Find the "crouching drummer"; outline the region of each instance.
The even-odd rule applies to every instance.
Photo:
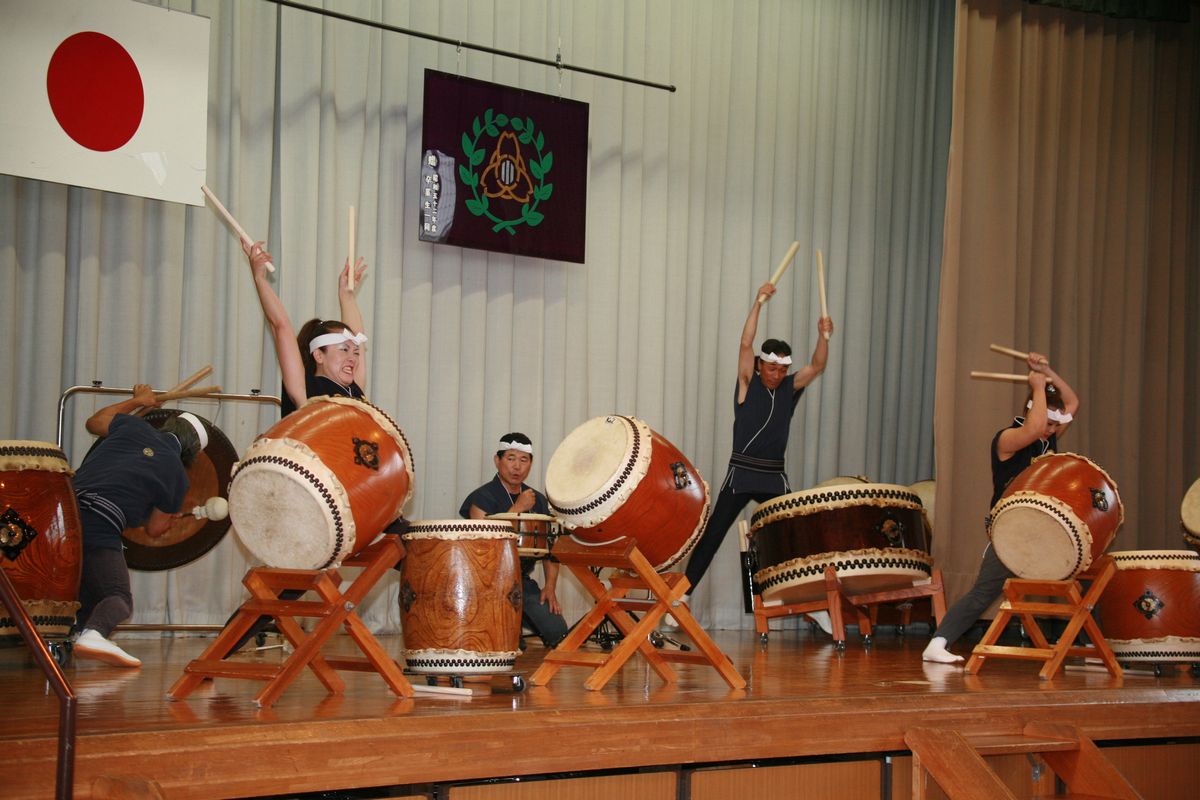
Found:
[[[459,513],[462,518],[481,519],[497,513],[524,513],[549,514],[549,506],[545,496],[524,483],[532,468],[533,450],[531,439],[522,433],[514,432],[503,435],[493,459],[497,471],[495,477],[469,494],[460,507]],[[539,587],[532,574],[536,558],[521,557],[523,604],[523,619],[541,639],[547,650],[555,647],[566,635],[568,630],[556,592],[560,565],[550,557],[542,559],[545,586]]]
[[[132,398],[101,408],[86,421],[86,430],[103,438],[87,456],[73,478],[83,531],[82,571],[77,626],[80,631],[73,648],[75,657],[98,660],[121,667],[139,667],[142,663],[109,639],[114,628],[133,614],[129,572],[124,558],[121,534],[127,528],[144,526],[151,538],[165,535],[179,514],[188,488],[187,470],[209,441],[205,423],[191,413],[181,413],[167,420],[159,429],[130,413],[140,407],[157,407],[159,403],[149,385],[137,384]]]

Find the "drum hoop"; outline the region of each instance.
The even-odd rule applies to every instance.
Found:
[[[1195,661],[1200,654],[1200,638],[1192,637],[1167,636],[1152,638],[1124,639],[1105,638],[1109,647],[1123,658],[1138,657],[1136,659],[1164,661],[1168,660]]]
[[[412,670],[429,670],[435,668],[449,671],[456,670],[467,670],[477,672],[492,672],[507,671],[511,669],[520,653],[519,651],[471,651],[459,649],[417,649],[404,651],[403,655],[406,665]]]
[[[325,569],[340,562],[349,554],[356,539],[356,524],[350,507],[349,496],[339,479],[304,442],[288,438],[274,439],[264,437],[254,441],[247,452],[247,457],[233,467],[233,479],[250,466],[261,470],[299,476],[304,479],[300,484],[317,500],[334,532],[334,551],[327,561],[314,569]],[[229,492],[233,494],[233,482]]]
[[[1064,452],[1058,453],[1050,452],[1034,457],[1031,461],[1031,466],[1038,461],[1064,456],[1083,461],[1101,474],[1111,487],[1117,504],[1118,518],[1114,533],[1122,527],[1125,519],[1123,502],[1121,500],[1118,484],[1106,470],[1084,455],[1072,452]]]
[[[522,512],[501,512],[487,515],[487,519],[492,520],[517,521],[533,521],[556,522],[558,518],[553,515]]]
[[[370,416],[389,437],[393,440],[400,452],[401,459],[409,478],[407,491],[394,510],[394,517],[402,517],[402,510],[414,494],[416,477],[411,448],[405,435],[396,423],[387,413],[364,398],[356,398],[336,396],[318,396],[308,399],[302,407],[318,403],[328,402],[358,409]]]
[[[1068,577],[1087,569],[1091,565],[1093,538],[1088,525],[1076,515],[1070,506],[1057,498],[1028,490],[1022,490],[1001,499],[993,508],[987,535],[995,548],[996,543],[993,534],[997,521],[1002,513],[1014,507],[1033,508],[1044,511],[1064,529],[1075,545],[1076,551],[1075,567],[1068,573]]]
[[[754,579],[760,590],[784,584],[797,579],[822,576],[827,566],[833,566],[839,574],[868,567],[898,567],[922,572],[930,576],[932,572],[932,558],[927,552],[906,548],[867,548],[847,551],[834,551],[790,559],[773,566],[762,569],[755,573]]]
[[[1200,573],[1200,555],[1193,551],[1161,551],[1118,551],[1109,553],[1118,570],[1135,570],[1140,569],[1169,570]]]
[[[71,476],[75,474],[63,450],[56,445],[46,442],[30,440],[0,440],[0,471],[15,471],[32,470],[61,473]]]
[[[553,498],[548,498],[551,506],[556,512],[565,528],[592,527],[606,520],[631,496],[649,470],[653,455],[653,437],[650,427],[640,419],[619,415],[609,415],[606,420],[620,420],[629,426],[632,437],[632,445],[626,454],[625,462],[615,474],[615,480],[609,485],[571,507],[559,506]]]
[[[903,486],[887,484],[868,484],[861,487],[850,485],[803,491],[781,496],[765,502],[756,509],[751,518],[751,528],[754,532],[769,524],[786,519],[843,508],[863,506],[891,507],[913,509],[923,508],[920,497]]]
[[[498,540],[509,539],[516,540],[518,536],[509,523],[501,521],[477,520],[461,520],[463,521],[413,522],[401,536],[402,540],[444,540],[449,541],[472,540]]]

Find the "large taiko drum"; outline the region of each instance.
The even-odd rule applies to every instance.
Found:
[[[235,467],[229,491],[229,512],[233,527],[246,547],[269,567],[319,570],[334,565],[368,545],[397,517],[412,492],[414,473],[411,451],[402,431],[384,412],[364,400],[339,397],[316,397],[274,425],[250,445],[243,460]]]
[[[517,549],[517,536],[508,520],[415,520],[402,536],[407,553],[402,564],[399,597],[406,664],[412,672],[453,675],[498,673],[511,670],[519,653],[522,612],[522,580]]]
[[[753,578],[764,601],[803,602],[824,597],[824,569],[833,566],[847,594],[858,594],[910,586],[932,574],[932,559],[928,552],[925,521],[920,497],[903,485],[857,483],[818,487],[777,497],[758,506],[750,521],[758,570]]]
[[[635,539],[639,550],[658,572],[673,566],[689,552],[702,531],[709,514],[709,492],[707,483],[678,449],[640,419],[615,415],[590,419],[571,432],[553,453],[546,472],[546,494],[559,522],[574,539],[586,545],[604,544],[626,536]]]
[[[1200,480],[1196,480],[1185,494],[1181,504],[1181,522],[1184,532],[1184,540],[1187,545],[1200,554]]]
[[[0,561],[40,634],[47,639],[66,637],[75,620],[81,572],[82,529],[71,478],[73,472],[62,450],[52,443],[7,440],[0,444]],[[0,637],[19,636],[19,629],[4,607],[0,605]]]
[[[524,558],[544,558],[549,555],[557,538],[560,534],[561,527],[556,518],[551,515],[523,512],[505,512],[489,515],[487,519],[507,521],[512,527],[517,536],[518,554]]]
[[[989,533],[996,557],[1018,577],[1036,580],[1066,580],[1084,571],[1106,550],[1123,521],[1123,508],[1116,484],[1106,472],[1087,458],[1073,453],[1054,453],[1037,458],[1012,480],[992,510]]]
[[[1200,555],[1190,550],[1174,551],[1116,551],[1109,554],[1118,569],[1096,605],[1096,611],[1100,627],[1113,653],[1122,661],[1179,662],[1200,662]]]

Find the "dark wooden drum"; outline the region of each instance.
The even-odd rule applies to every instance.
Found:
[[[65,638],[73,625],[78,607],[82,549],[82,528],[71,479],[73,472],[62,450],[54,444],[37,441],[0,440],[0,562],[40,634],[46,639]],[[19,630],[5,608],[0,605],[0,637],[19,636]]]
[[[761,504],[751,517],[752,544],[759,569],[753,577],[764,602],[800,603],[824,596],[824,570],[833,565],[847,594],[858,594],[905,587],[932,574],[932,560],[928,552],[925,521],[920,498],[905,486],[886,484],[849,484],[815,488],[778,497]]]
[[[1066,580],[1086,570],[1108,547],[1123,521],[1123,510],[1116,484],[1104,470],[1085,457],[1071,453],[1053,453],[1036,459],[1012,480],[992,510],[989,533],[996,556],[1018,577],[1036,580]]]
[[[399,597],[404,644],[404,657],[409,670],[420,673],[455,675],[486,674],[511,671],[519,654],[522,613],[522,584],[516,537],[510,522],[495,520],[456,520],[414,520],[402,538],[407,552],[402,564]]]
[[[370,544],[400,512],[412,492],[414,477],[412,453],[400,428],[382,411],[366,401],[344,397],[317,397],[287,416],[254,441],[235,470],[229,491],[229,514],[239,538],[254,555],[270,567],[318,570],[333,566]]]
[[[1109,554],[1118,569],[1097,604],[1096,611],[1100,627],[1114,654],[1122,661],[1179,662],[1200,662],[1200,555],[1190,550],[1174,551],[1116,551]]]
[[[707,483],[677,448],[639,419],[616,415],[591,419],[573,430],[553,453],[546,471],[546,492],[550,503],[563,528],[577,541],[586,545],[605,544],[626,536],[635,539],[639,550],[658,572],[675,565],[691,550],[703,529],[709,514],[709,491]]]

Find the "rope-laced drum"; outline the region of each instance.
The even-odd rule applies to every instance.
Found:
[[[677,448],[639,419],[615,415],[590,419],[571,432],[553,453],[546,472],[546,492],[554,513],[572,538],[584,544],[604,544],[626,536],[635,539],[639,550],[659,572],[677,563],[688,553],[702,531],[709,514],[709,492],[707,483]]]
[[[858,594],[908,586],[931,575],[932,565],[926,538],[925,521],[920,498],[904,486],[887,484],[849,483],[810,489],[778,497],[761,504],[752,516],[753,545],[758,567],[754,580],[764,601],[799,603],[824,596],[824,570],[833,565],[847,594]]]
[[[1108,547],[1125,518],[1116,483],[1106,472],[1087,458],[1073,453],[1054,453],[1039,457],[1013,479],[992,510],[989,533],[997,558],[1018,577],[1036,580],[1066,580],[1086,570]]]
[[[496,673],[512,670],[519,652],[522,611],[522,581],[517,548],[517,536],[508,520],[415,520],[402,536],[407,552],[402,564],[399,597],[404,643],[404,658],[411,672],[455,675]]]
[[[1200,555],[1190,550],[1164,551],[1115,551],[1109,554],[1118,570],[1096,605],[1099,624],[1112,651],[1121,661],[1184,662],[1200,662]]]
[[[519,556],[527,558],[544,558],[549,555],[557,538],[560,534],[561,527],[557,519],[551,515],[523,512],[506,512],[488,515],[488,519],[508,521],[518,538],[517,542]]]
[[[0,563],[14,586],[38,632],[45,638],[65,638],[74,623],[81,575],[82,528],[71,479],[73,472],[62,450],[54,444],[38,441],[0,440]],[[5,608],[0,607],[0,637],[15,637],[20,631]]]

